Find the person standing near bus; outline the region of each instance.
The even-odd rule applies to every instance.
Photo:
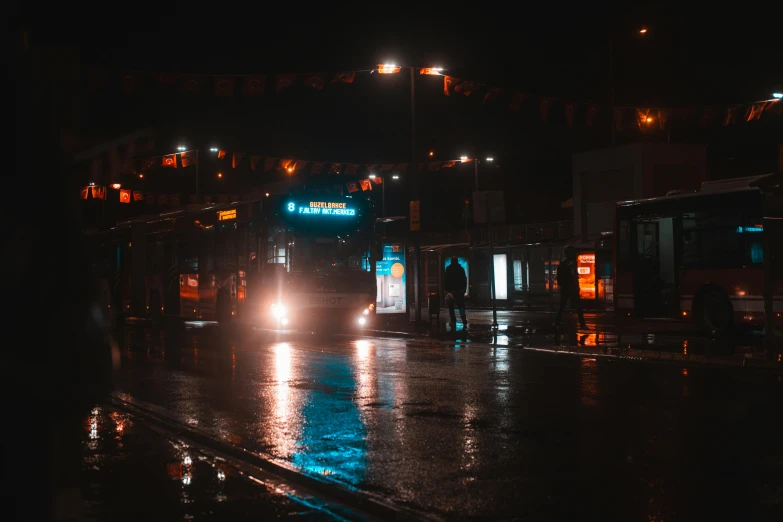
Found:
[[[465,303],[465,294],[467,287],[467,277],[465,271],[459,264],[457,256],[452,256],[450,265],[446,268],[445,287],[446,291],[452,295],[453,299],[447,299],[452,330],[456,331],[456,325],[455,304],[459,309],[464,330],[468,327],[468,322],[466,318]]]
[[[580,327],[584,329],[587,328],[584,317],[582,305],[580,297],[577,266],[575,249],[568,244],[564,249],[564,256],[559,265],[557,273],[557,277],[558,287],[560,291],[560,305],[553,326],[558,329],[562,314],[569,299],[572,305],[577,311]]]

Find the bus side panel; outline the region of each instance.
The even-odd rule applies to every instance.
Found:
[[[179,283],[180,305],[180,316],[184,318],[193,319],[198,319],[199,313],[199,274],[180,274]]]
[[[747,267],[731,269],[680,270],[680,307],[686,317],[690,314],[695,303],[694,299],[701,288],[708,284],[716,285],[722,289],[730,299],[734,312],[734,320],[736,324],[763,322],[764,312],[763,290],[764,278],[763,268],[753,268]]]
[[[198,292],[198,318],[205,320],[214,320],[217,318],[216,313],[216,276],[213,274],[208,274],[204,277],[199,279]]]
[[[616,271],[615,280],[614,296],[616,303],[616,310],[619,312],[628,313],[634,311],[634,298],[633,277],[633,273]]]

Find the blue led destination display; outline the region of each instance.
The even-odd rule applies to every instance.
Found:
[[[300,203],[290,202],[285,206],[288,212],[301,215],[326,216],[357,216],[356,208],[349,208],[346,202],[310,201],[306,203]]]

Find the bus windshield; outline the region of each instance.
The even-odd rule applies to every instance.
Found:
[[[362,241],[355,237],[294,235],[294,240],[291,246],[291,272],[324,274],[322,273],[356,271],[368,271],[368,241]]]

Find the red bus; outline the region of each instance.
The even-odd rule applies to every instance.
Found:
[[[750,183],[764,176],[757,176],[716,182],[705,182],[699,192],[673,194],[662,197],[617,203],[614,239],[615,263],[615,308],[618,312],[645,318],[664,317],[691,319],[701,328],[710,332],[725,332],[737,325],[757,326],[764,323],[764,269],[762,193]],[[783,281],[778,277],[774,284],[774,308],[778,321],[783,308]]]

